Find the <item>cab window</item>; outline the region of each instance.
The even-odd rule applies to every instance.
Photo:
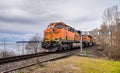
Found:
[[[63,25],[59,24],[58,23],[55,27],[55,28],[62,29],[63,27]]]

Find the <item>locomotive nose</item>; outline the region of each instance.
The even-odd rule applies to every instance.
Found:
[[[53,29],[48,29],[44,31],[44,37],[45,41],[55,41],[56,35],[58,32],[57,33],[56,29],[52,28]]]

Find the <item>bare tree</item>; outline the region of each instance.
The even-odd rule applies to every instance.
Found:
[[[118,6],[114,6],[110,8],[108,8],[106,9],[103,14],[103,20],[104,24],[109,26],[109,32],[111,32],[110,39],[109,38],[110,46],[112,46],[112,35],[113,37],[112,33],[113,31],[111,26],[114,24],[116,24],[116,20],[118,15]]]
[[[33,36],[30,40],[30,41],[26,46],[25,48],[28,52],[33,53],[38,53],[36,52],[40,49],[41,45],[41,42],[40,44],[41,38],[37,35]]]
[[[103,14],[103,23],[100,28],[99,30],[98,28],[97,31],[103,32],[108,32],[108,31],[112,32],[111,35],[108,35],[102,34],[102,36],[100,35],[101,36],[97,36],[97,39],[101,44],[104,49],[104,54],[109,58],[117,60],[119,59],[120,61],[120,30],[119,32],[120,26],[120,12],[118,11],[118,7],[116,6],[112,6],[114,7],[108,8],[106,9]],[[94,30],[92,31],[96,31],[96,30]]]
[[[120,61],[120,30],[119,32],[120,27],[120,23],[117,23],[116,28],[115,26],[116,29],[114,31],[114,40],[113,38],[114,45],[112,49],[111,47],[111,53],[112,53],[110,57],[111,58],[117,60],[119,59]]]
[[[120,18],[120,12],[118,11],[118,7],[116,6],[112,6],[114,7],[108,8],[104,11],[103,17],[103,21],[107,27],[108,24],[109,28],[109,31],[113,32],[111,33],[109,43],[110,41],[110,46],[106,48],[109,48],[106,50],[108,54],[108,57],[114,59],[120,59],[120,52],[119,54],[120,50],[120,45],[119,47],[120,41],[120,30],[119,32],[120,26],[120,22],[119,24]],[[101,30],[103,30],[102,28]],[[105,31],[105,28],[104,29]]]
[[[9,52],[3,51],[1,52],[0,53],[0,58],[10,57],[15,55],[14,52]]]

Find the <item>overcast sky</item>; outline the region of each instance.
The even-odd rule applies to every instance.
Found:
[[[0,41],[2,41],[5,36],[7,39],[7,40],[11,41],[11,38],[15,40],[19,40],[22,39],[27,40],[37,33],[42,37],[43,37],[43,30],[45,30],[48,24],[52,22],[61,21],[75,28],[76,29],[84,31],[88,31],[97,28],[99,28],[102,23],[102,17],[103,11],[107,8],[111,7],[115,5],[119,5],[120,3],[120,1],[118,0],[0,0]]]

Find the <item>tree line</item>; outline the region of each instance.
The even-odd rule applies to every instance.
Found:
[[[106,32],[110,32],[110,33],[106,35],[107,34],[101,34],[101,36],[96,35],[95,37],[97,38],[97,42],[102,45],[103,49],[104,49],[103,54],[110,59],[119,60],[120,60],[120,11],[118,11],[118,6],[115,6],[108,8],[104,10],[102,18],[103,18],[103,22],[99,29],[97,28],[92,31]]]

